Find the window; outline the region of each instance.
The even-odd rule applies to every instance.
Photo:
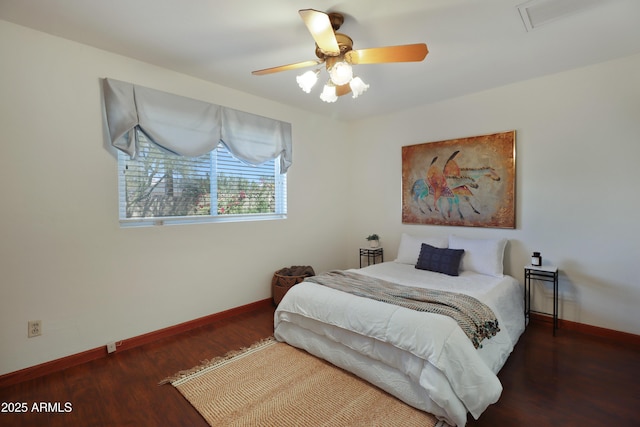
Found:
[[[105,117],[111,145],[118,149],[119,183],[119,216],[121,225],[161,225],[167,223],[180,223],[238,221],[285,218],[286,214],[286,173],[292,162],[291,124],[195,99],[188,98],[112,79],[102,79]]]
[[[213,151],[197,157],[185,157],[168,152],[149,142],[140,131],[136,129],[138,141],[138,156],[133,160],[124,152],[118,151],[120,223],[124,226],[156,225],[180,223],[237,221],[286,218],[286,174],[280,174],[280,163],[278,158],[267,161],[257,166],[250,165],[234,158],[222,142]]]

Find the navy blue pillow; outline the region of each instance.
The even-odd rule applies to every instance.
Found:
[[[464,249],[447,249],[437,248],[424,243],[421,246],[420,254],[415,268],[425,270],[446,274],[452,276],[459,276],[459,268]]]

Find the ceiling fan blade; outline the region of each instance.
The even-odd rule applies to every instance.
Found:
[[[252,71],[252,75],[264,75],[284,71],[295,69],[303,68],[318,65],[324,61],[320,60],[309,60],[311,61],[306,61],[275,67],[260,70]]]
[[[423,43],[418,44],[414,44],[374,48],[351,50],[345,54],[345,58],[352,64],[368,64],[398,62],[418,62],[423,60],[426,56],[428,52],[427,45]]]
[[[338,96],[342,96],[347,94],[351,92],[351,88],[349,84],[343,84],[345,85],[336,86],[336,95]]]
[[[304,9],[299,11],[299,13],[320,50],[325,54],[330,56],[339,55],[340,51],[330,19],[326,13],[312,9]]]

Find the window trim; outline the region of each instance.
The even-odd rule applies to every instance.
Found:
[[[282,214],[247,214],[213,215],[202,215],[171,217],[143,218],[120,218],[120,224],[121,228],[143,227],[155,226],[184,225],[214,223],[248,222],[274,220],[282,220],[287,218],[287,213]]]

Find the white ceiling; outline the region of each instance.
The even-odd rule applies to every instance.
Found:
[[[379,1],[363,0],[326,1],[274,0],[0,0],[0,19],[100,48],[303,109],[347,120],[352,120],[387,113],[640,52],[640,0],[563,0],[569,4],[589,3],[590,7],[527,32],[517,7],[526,0],[417,0]],[[306,8],[341,12],[346,16],[341,30],[354,40],[354,49],[425,42],[430,51],[424,62],[354,66],[354,72],[372,87],[357,100],[347,94],[331,105],[319,100],[320,84],[308,95],[298,88],[295,78],[302,71],[296,70],[261,76],[251,76],[251,71],[315,58],[313,40],[297,12]]]

